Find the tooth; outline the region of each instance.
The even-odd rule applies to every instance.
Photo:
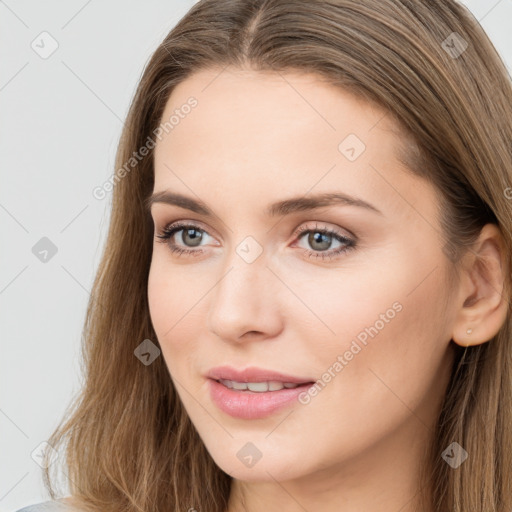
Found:
[[[219,379],[219,382],[228,388],[231,389],[243,391],[248,390],[255,392],[277,391],[285,388],[290,389],[295,388],[301,385],[296,383],[285,383],[278,381],[257,382],[253,383],[239,382],[233,381],[226,379]]]
[[[267,382],[262,382],[260,383],[247,383],[247,387],[250,391],[257,392],[264,392],[268,391],[269,387]]]
[[[275,391],[283,389],[283,387],[284,387],[282,382],[275,381],[272,381],[268,382],[268,390],[271,391]]]
[[[224,385],[229,388],[233,388],[233,384],[232,381],[224,379],[220,379],[220,382]]]
[[[248,384],[246,383],[241,383],[233,381],[231,381],[232,383],[233,389],[240,390],[247,390]]]

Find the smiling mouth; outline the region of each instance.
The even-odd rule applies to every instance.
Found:
[[[226,379],[217,379],[216,381],[225,386],[225,387],[234,391],[261,393],[279,391],[283,389],[292,389],[313,384],[313,382],[297,383],[289,383],[278,381],[248,382],[239,382]]]
[[[210,397],[214,404],[223,412],[235,418],[247,420],[254,420],[264,418],[286,407],[294,404],[302,394],[307,392],[314,382],[306,382],[298,379],[294,382],[287,382],[275,380],[261,380],[253,382],[249,382],[239,377],[239,381],[221,378],[208,378]],[[285,380],[291,380],[295,377],[288,378]]]

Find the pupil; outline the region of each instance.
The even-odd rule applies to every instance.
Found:
[[[190,237],[192,242],[191,246],[196,246],[200,244],[202,236],[197,230],[193,229],[186,229],[184,232],[186,236]],[[186,242],[185,241],[182,235],[183,242]],[[196,235],[193,234],[196,233]]]
[[[315,248],[315,244],[318,243],[320,244],[320,247],[316,247],[316,249],[322,251],[322,250],[326,250],[329,248],[330,242],[330,235],[318,232],[313,232],[315,233],[310,233],[309,238],[309,242],[313,248]]]

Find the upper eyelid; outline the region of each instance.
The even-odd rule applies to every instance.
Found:
[[[188,220],[182,221],[181,220],[165,224],[161,230],[176,230],[176,232],[180,230],[185,229],[188,227],[196,227],[203,231],[210,236],[215,236],[210,231],[210,230],[203,227],[200,221],[186,221]]]
[[[302,224],[295,228],[294,233],[303,234],[300,232],[317,231],[326,231],[337,235],[342,237],[351,239],[356,241],[358,237],[356,235],[346,228],[342,228],[338,226],[333,227],[318,225],[319,222],[321,223],[322,221],[313,221],[317,223],[314,227],[304,226],[304,228]],[[345,234],[339,231],[345,232]]]
[[[187,223],[196,224],[201,227],[202,230],[213,236],[211,230],[202,226],[202,221],[195,219],[187,219],[185,216],[185,220],[178,220],[167,223],[164,223],[163,229],[169,226],[175,222],[178,223]],[[358,237],[348,229],[344,227],[338,226],[336,224],[322,220],[317,220],[309,219],[303,222],[313,222],[330,224],[334,224],[335,227],[328,227],[324,228],[331,230],[331,229],[336,230],[340,229],[344,231],[348,234],[348,237],[352,237],[355,241]],[[321,214],[320,212],[310,211],[303,211],[301,212],[297,212],[303,215],[312,215]],[[156,227],[157,221],[155,218],[154,209],[150,207],[149,213]],[[322,210],[330,207],[318,207],[317,210]],[[294,232],[296,231],[301,224],[294,228]],[[159,205],[161,203],[157,202],[153,204]],[[233,231],[229,227],[228,225],[228,231]],[[214,231],[216,234],[217,232],[215,229]],[[226,224],[221,221],[224,225]],[[220,235],[218,236],[222,239]]]
[[[307,226],[307,220],[293,229],[293,236],[298,239],[302,237],[305,233],[313,231],[326,231],[332,236],[339,237],[350,240],[355,243],[358,242],[358,237],[349,230],[345,228],[335,227],[329,227],[327,222],[321,221],[308,221],[311,222],[315,222],[315,226]],[[211,233],[209,229],[204,228],[201,221],[193,220],[177,220],[164,224],[162,231],[174,231],[173,236],[178,232],[189,227],[196,227],[207,234],[207,235],[215,238],[219,238]]]

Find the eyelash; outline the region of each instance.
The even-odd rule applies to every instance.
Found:
[[[299,228],[295,234],[299,240],[307,233],[319,233],[331,236],[336,240],[346,245],[335,250],[325,251],[315,251],[303,249],[312,258],[331,259],[347,252],[356,247],[356,242],[338,233],[337,231],[328,229],[319,229],[316,225],[315,228],[305,227]],[[165,227],[157,236],[160,240],[158,242],[167,244],[171,252],[180,256],[184,254],[194,256],[198,256],[204,251],[201,249],[184,249],[169,241],[174,234],[185,229],[192,229],[196,231],[205,233],[209,235],[208,232],[202,229],[197,225],[178,222]]]

